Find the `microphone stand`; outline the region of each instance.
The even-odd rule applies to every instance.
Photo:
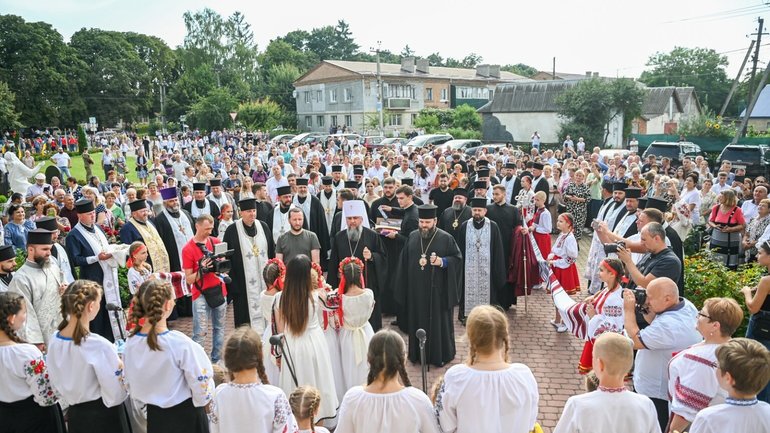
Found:
[[[416,333],[419,342],[419,346],[421,363],[421,367],[422,385],[423,390],[427,395],[427,371],[426,356],[425,347],[427,335],[423,329],[419,329]]]
[[[299,387],[296,376],[293,363],[293,359],[287,344],[284,348],[284,340],[285,338],[283,334],[277,334],[270,337],[269,341],[271,345],[276,346],[279,350],[281,354],[285,353],[287,356],[285,357],[286,363],[293,381],[295,387]]]

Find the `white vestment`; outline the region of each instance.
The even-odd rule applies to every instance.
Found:
[[[492,264],[491,249],[491,232],[489,219],[485,217],[482,229],[477,229],[472,222],[466,225],[465,252],[464,262],[465,288],[464,305],[465,311],[468,315],[474,307],[481,305],[489,305],[491,300],[491,279],[490,272]]]
[[[331,235],[333,227],[332,223],[336,210],[337,204],[336,195],[336,191],[333,190],[330,198],[326,198],[325,192],[321,192],[319,199],[321,203],[324,210],[324,214],[329,232]]]
[[[181,210],[179,218],[173,217],[165,208],[163,212],[164,212],[170,224],[179,256],[179,263],[182,264],[182,250],[189,240],[193,237],[194,233],[192,226],[188,218],[181,214]],[[194,202],[191,209],[195,208]]]
[[[261,335],[265,328],[265,319],[262,314],[260,306],[260,298],[261,294],[265,289],[264,279],[262,277],[262,272],[268,259],[268,247],[266,237],[262,230],[259,220],[254,222],[257,231],[256,236],[251,237],[246,233],[242,219],[238,219],[235,223],[238,235],[241,252],[242,265],[244,270],[244,280],[246,284],[245,290],[246,294],[251,326]]]
[[[54,242],[53,246],[57,251],[57,257],[51,256],[51,260],[55,261],[60,268],[62,273],[64,277],[63,279],[66,284],[70,284],[74,281],[74,277],[72,274],[70,261],[65,249],[63,246],[56,242]]]
[[[27,309],[27,319],[25,325],[20,332],[20,336],[29,343],[36,344],[47,344],[49,339],[57,329],[59,323],[62,319],[60,311],[61,307],[61,298],[59,292],[59,287],[63,282],[60,269],[54,261],[50,260],[44,268],[35,263],[28,261],[15,273],[7,291],[21,294],[25,298]]]

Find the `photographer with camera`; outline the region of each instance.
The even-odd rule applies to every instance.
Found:
[[[648,284],[657,278],[666,277],[677,282],[682,271],[682,263],[676,255],[666,244],[666,232],[662,225],[656,222],[649,222],[641,228],[641,241],[646,253],[637,265],[632,258],[631,251],[624,246],[618,245],[617,250],[617,256],[624,263],[629,274],[630,279],[628,289],[646,288]]]
[[[214,226],[214,218],[208,214],[203,214],[197,218],[195,225],[195,235],[184,247],[182,251],[182,265],[187,281],[191,288],[193,304],[193,340],[203,347],[208,329],[208,322],[211,321],[213,331],[211,360],[213,364],[219,361],[225,336],[226,294],[227,296],[225,280],[230,278],[219,274],[226,270],[229,261],[214,256],[214,249],[216,244],[221,243],[218,238],[211,236]]]
[[[623,295],[624,301],[625,331],[633,341],[633,349],[638,350],[634,364],[633,381],[636,392],[647,396],[654,402],[661,430],[665,432],[669,417],[667,366],[673,355],[703,340],[696,328],[696,323],[699,312],[691,302],[679,296],[677,285],[672,278],[651,276],[650,281],[645,282],[646,296],[639,296],[631,290],[625,290]],[[663,244],[661,236],[653,226],[662,227],[657,223],[651,223],[642,231],[642,238],[650,237],[649,228],[654,229],[652,234],[653,244]],[[643,317],[650,325],[641,330],[637,323],[636,312],[640,309],[647,310]],[[627,260],[630,254],[624,252]],[[636,269],[637,277],[642,277]],[[623,260],[628,265],[629,261]]]

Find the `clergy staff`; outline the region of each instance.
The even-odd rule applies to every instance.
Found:
[[[461,252],[452,236],[436,227],[436,207],[432,205],[419,206],[419,229],[412,232],[401,254],[396,287],[396,298],[408,319],[405,331],[409,336],[409,360],[417,363],[420,359],[419,343],[416,334],[418,328],[427,332],[426,358],[428,363],[441,367],[454,358],[456,353],[452,312],[462,291],[463,277],[463,264]]]
[[[338,232],[332,240],[328,271],[327,282],[334,288],[338,287],[341,277],[339,265],[346,257],[358,257],[364,264],[363,274],[365,288],[371,289],[374,295],[375,301],[374,309],[369,319],[370,324],[375,332],[382,327],[382,321],[380,305],[381,288],[385,287],[387,280],[388,258],[380,235],[369,227],[368,216],[362,200],[350,200],[343,203],[343,211],[345,215],[346,229]]]
[[[329,241],[329,231],[326,222],[324,210],[320,201],[318,198],[308,193],[308,188],[309,178],[298,177],[296,181],[297,194],[293,198],[293,205],[302,209],[308,228],[311,232],[315,233],[321,246],[321,264],[325,268],[327,255],[330,248]]]
[[[194,235],[194,220],[188,211],[181,208],[178,196],[175,187],[161,189],[160,193],[163,199],[163,210],[155,217],[154,222],[158,234],[167,250],[169,262],[169,272],[182,272],[182,249]],[[177,304],[172,314],[171,319],[181,316],[187,317],[192,316],[192,306],[191,297],[177,298]]]
[[[67,286],[62,278],[62,274],[57,264],[49,260],[51,254],[52,234],[49,230],[35,229],[28,232],[26,242],[27,258],[24,264],[14,275],[8,287],[9,292],[18,293],[24,297],[27,309],[27,316],[26,323],[20,332],[20,336],[28,343],[40,346],[45,346],[56,330],[61,318],[61,295]]]
[[[239,200],[240,218],[226,229],[223,240],[234,253],[231,260],[232,268],[229,274],[232,281],[228,286],[228,296],[233,304],[235,327],[248,324],[260,334],[264,331],[268,317],[263,317],[260,307],[260,295],[266,289],[262,273],[268,259],[275,257],[274,240],[268,226],[263,221],[257,220],[257,202],[254,198]]]
[[[105,309],[107,304],[121,305],[118,282],[117,265],[114,260],[110,261],[113,257],[110,245],[105,234],[95,223],[95,213],[93,201],[86,199],[82,199],[75,203],[78,214],[78,222],[67,237],[66,250],[75,267],[80,267],[79,278],[96,282],[102,285],[104,291],[101,301],[101,308],[98,314],[90,323],[90,330],[111,341],[121,338],[121,330],[125,329],[125,319],[121,314],[117,318]]]
[[[476,306],[498,304],[498,299],[506,283],[506,264],[501,235],[497,223],[486,217],[488,211],[485,197],[478,197],[471,200],[472,219],[463,223],[459,232],[459,240],[458,244],[464,261],[464,283],[459,302],[459,317],[461,322],[465,324],[466,315]],[[504,187],[501,186],[500,193],[504,199]]]
[[[56,218],[47,216],[37,219],[35,222],[37,228],[52,231],[52,239],[51,260],[55,262],[59,267],[63,275],[63,279],[66,284],[71,284],[74,280],[74,270],[70,259],[65,249],[58,241],[60,232],[59,229],[59,225]]]
[[[144,243],[147,248],[148,256],[147,260],[155,272],[170,272],[170,263],[167,248],[154,224],[149,219],[149,211],[145,199],[138,199],[129,203],[131,215],[127,222],[121,227],[120,234],[121,243],[128,245],[136,241],[140,241]],[[163,201],[171,197],[176,197],[176,187],[165,188],[160,191]]]
[[[220,213],[219,208],[215,202],[206,197],[206,184],[204,183],[198,182],[193,184],[193,200],[184,205],[184,209],[189,212],[194,221],[199,216],[205,214],[211,214],[215,221],[218,221]],[[211,236],[217,237],[218,233],[216,225],[215,226]]]
[[[16,267],[16,260],[15,250],[12,245],[4,245],[0,247],[0,293],[8,290],[8,287],[13,277],[13,272]]]
[[[467,206],[468,197],[467,196],[467,190],[461,187],[459,187],[453,190],[454,195],[452,205],[441,213],[438,223],[438,227],[443,230],[452,235],[458,241],[459,230],[462,223],[470,219],[472,216],[471,208]]]

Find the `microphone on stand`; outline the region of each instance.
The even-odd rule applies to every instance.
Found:
[[[283,334],[276,334],[269,337],[269,343],[273,346],[281,346],[282,342]]]
[[[421,364],[422,385],[423,391],[427,394],[427,368],[425,353],[425,345],[427,337],[427,333],[423,328],[419,328],[415,334],[419,341],[420,358]]]
[[[123,308],[120,306],[113,303],[107,303],[105,308],[106,308],[107,311],[123,311]]]
[[[125,336],[124,331],[119,318],[120,317],[120,313],[124,311],[122,307],[113,303],[107,303],[105,307],[106,311],[113,311],[114,315],[120,334],[121,340],[125,341]]]

